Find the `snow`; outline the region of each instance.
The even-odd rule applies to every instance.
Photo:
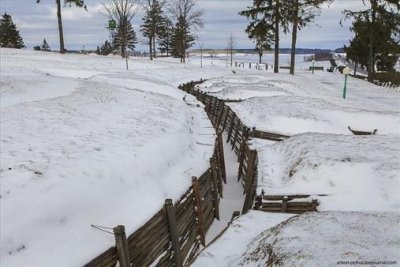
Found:
[[[354,129],[372,130],[377,129],[379,134],[400,134],[400,95],[396,92],[377,86],[361,80],[349,77],[346,100],[342,98],[343,86],[343,75],[336,73],[317,72],[313,75],[308,72],[300,72],[294,76],[286,74],[273,74],[252,70],[227,77],[211,79],[199,87],[203,90],[222,99],[240,99],[245,101],[238,103],[229,103],[230,107],[238,114],[244,123],[250,127],[255,127],[260,130],[283,133],[289,135],[308,132],[351,134],[347,127],[350,126]]]
[[[251,211],[244,216],[242,216],[233,222],[222,237],[205,249],[196,260],[192,266],[195,267],[204,267],[213,266],[224,267],[239,266],[242,256],[248,249],[248,245],[259,233],[268,228],[272,227],[281,222],[293,216],[292,214],[267,214],[265,212],[255,211]]]
[[[258,151],[259,163],[258,167],[259,175],[257,191],[259,195],[263,189],[266,195],[282,194],[308,194],[312,195],[325,194],[329,196],[316,196],[320,202],[319,210],[376,211],[400,211],[400,158],[400,136],[355,136],[328,134],[309,133],[295,136],[280,142],[271,145],[261,140],[253,139],[252,146]]]
[[[242,102],[228,103],[245,125],[261,130],[286,134],[292,136],[280,143],[253,138],[250,142],[251,148],[258,150],[258,195],[263,191],[266,195],[285,194],[308,194],[319,200],[318,213],[308,213],[286,220],[278,216],[291,215],[251,211],[237,220],[221,238],[201,252],[194,266],[266,266],[269,248],[273,251],[274,266],[337,266],[339,261],[399,261],[400,233],[397,229],[400,221],[400,116],[400,96],[397,92],[374,85],[365,81],[348,77],[346,100],[342,96],[343,92],[344,76],[337,72],[331,73],[317,71],[313,74],[305,70],[309,63],[300,61],[295,75],[290,75],[283,71],[279,74],[263,71],[235,68],[235,73],[222,77],[213,78],[198,86],[201,90],[222,99],[242,100]],[[371,132],[377,128],[377,135],[355,136],[348,130],[349,125],[352,129]],[[258,224],[263,221],[276,220],[270,223]]]
[[[180,83],[198,79],[226,75],[227,71],[222,68],[203,70],[191,64],[184,65],[171,60],[153,61],[133,58],[129,60],[130,70],[125,70],[125,61],[120,58],[82,55],[64,55],[23,50],[1,49],[1,248],[1,266],[81,266],[114,244],[114,236],[91,228],[91,224],[112,227],[124,223],[128,235],[139,227],[161,208],[165,198],[178,199],[189,187],[192,176],[202,174],[208,167],[213,148],[215,133],[200,103],[176,88]]]
[[[275,266],[337,266],[340,262],[386,262],[385,266],[390,266],[399,262],[400,232],[396,226],[400,224],[400,215],[396,213],[373,213],[351,212],[322,212],[318,213],[308,213],[301,216],[295,216],[280,224],[263,232],[249,244],[248,251],[237,265],[248,266],[266,266],[269,254]],[[376,266],[370,263],[369,266]]]

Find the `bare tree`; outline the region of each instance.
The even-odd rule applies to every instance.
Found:
[[[227,47],[228,51],[227,51],[230,55],[230,65],[232,68],[233,62],[233,49],[235,48],[236,44],[235,38],[231,32],[230,35],[228,39],[227,40]]]
[[[203,66],[203,55],[204,41],[198,37],[196,39],[200,50],[200,54],[201,58],[200,57],[201,61],[200,59],[201,69]]]
[[[196,9],[196,0],[172,0],[168,8],[169,11],[177,22],[177,26],[175,30],[174,39],[172,44],[175,48],[179,48],[178,51],[181,56],[181,63],[185,62],[186,50],[191,46],[190,41],[193,37],[192,31],[197,30],[198,28],[203,26],[203,22],[202,17],[205,11]]]
[[[131,21],[138,11],[140,7],[140,0],[107,0],[103,5],[108,14],[108,18],[115,20],[117,25],[117,30],[119,33],[119,37],[121,56],[126,58],[126,50],[130,41],[129,25],[131,25]]]

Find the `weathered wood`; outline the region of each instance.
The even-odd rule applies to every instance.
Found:
[[[107,250],[94,259],[88,263],[83,266],[87,267],[113,267],[117,264],[118,258],[116,247],[112,247]]]
[[[255,170],[256,170],[257,152],[253,149],[249,160],[246,181],[245,186],[245,190],[246,194],[244,204],[242,210],[242,214],[243,214],[247,213],[249,209],[251,209],[252,204],[255,197],[256,183],[257,182],[255,178],[256,175]]]
[[[221,169],[222,173],[222,177],[225,184],[227,183],[226,171],[225,162],[224,151],[224,147],[222,135],[222,132],[218,132],[217,135],[217,146],[220,157],[219,158],[220,160],[219,165]]]
[[[215,170],[214,165],[213,159],[211,157],[210,161],[211,171],[211,179],[213,192],[214,206],[214,217],[218,220],[220,219],[219,212],[219,199],[217,183],[217,178],[214,171]]]
[[[221,101],[220,101],[222,108],[221,106],[221,110],[218,117],[216,125],[217,126],[217,130],[219,131],[221,126],[222,119],[224,115],[226,107],[224,103]]]
[[[255,129],[251,132],[250,136],[256,138],[257,138],[274,141],[281,141],[290,137],[290,136],[285,135],[277,133],[267,132],[256,130]]]
[[[283,201],[282,199],[281,212],[287,212],[288,204],[288,198],[286,197],[284,197]]]
[[[118,260],[121,267],[129,267],[130,265],[130,256],[128,251],[128,247],[127,240],[125,232],[125,227],[122,225],[118,225],[117,227],[113,228],[113,230],[115,238],[117,251],[118,256]]]
[[[201,200],[199,184],[197,177],[192,177],[192,183],[194,194],[194,199],[196,208],[196,212],[198,223],[198,230],[201,242],[204,247],[205,247],[205,241],[204,222],[204,218],[202,205]]]
[[[175,215],[175,210],[172,201],[172,199],[166,199],[165,202],[165,207],[167,214],[169,226],[170,236],[171,241],[172,245],[173,256],[175,264],[177,267],[181,267],[183,266],[182,261],[180,250],[179,238],[177,230],[177,227]]]
[[[230,123],[229,127],[228,134],[227,142],[229,142],[231,138],[232,133],[234,125],[234,122],[236,118],[236,114],[234,112],[233,115],[232,114]]]

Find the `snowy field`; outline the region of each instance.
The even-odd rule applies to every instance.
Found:
[[[127,233],[131,233],[158,211],[166,198],[178,199],[191,183],[191,177],[203,173],[208,167],[214,144],[214,131],[200,103],[188,95],[176,89],[180,83],[198,79],[226,75],[226,69],[215,67],[204,71],[190,64],[183,65],[171,60],[152,62],[146,59],[130,59],[130,71],[125,70],[125,61],[120,58],[84,55],[67,55],[19,50],[1,49],[1,266],[81,266],[115,243],[113,236],[92,228],[91,224],[113,227],[119,224],[125,224]]]
[[[314,75],[305,70],[309,62],[299,62],[296,75],[292,76],[283,71],[279,74],[273,74],[269,71],[245,70],[235,68],[236,74],[232,73],[229,77],[213,78],[200,85],[200,89],[222,99],[244,100],[238,103],[228,103],[246,125],[261,130],[293,135],[288,139],[278,143],[254,138],[250,143],[258,152],[258,184],[257,193],[273,194],[309,194],[319,199],[321,212],[296,216],[286,221],[282,214],[277,214],[252,211],[238,219],[227,231],[222,238],[204,250],[196,261],[195,266],[273,266],[268,264],[273,262],[275,266],[337,266],[339,261],[395,261],[400,264],[400,232],[398,228],[400,221],[400,117],[400,94],[349,76],[346,99],[342,99],[344,79],[342,74],[316,71]],[[377,130],[377,134],[372,136],[355,136],[348,130],[349,125],[353,129],[367,131]]]

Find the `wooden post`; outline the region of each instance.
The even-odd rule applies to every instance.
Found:
[[[219,220],[220,220],[219,209],[219,200],[218,189],[217,180],[215,172],[215,164],[212,157],[211,159],[210,157],[211,175],[211,179],[213,192],[214,206],[214,217]]]
[[[223,127],[222,130],[224,131],[226,128],[227,121],[230,113],[231,111],[229,107],[228,106],[225,118],[223,123]]]
[[[227,141],[228,142],[230,141],[234,125],[235,119],[236,119],[236,115],[234,112],[233,114],[229,128],[228,132],[228,136]]]
[[[249,191],[254,179],[254,174],[256,155],[257,152],[255,150],[251,150],[250,153],[249,160],[248,158],[247,171],[245,184],[244,193],[246,193],[246,195]]]
[[[130,265],[130,257],[128,249],[127,238],[126,240],[125,227],[122,225],[118,225],[117,227],[113,228],[114,235],[115,237],[118,259],[119,262],[121,267],[129,267]]]
[[[181,254],[180,250],[179,235],[178,235],[176,219],[175,214],[175,209],[173,205],[172,199],[166,199],[165,202],[165,207],[167,215],[169,228],[170,236],[170,240],[172,244],[172,248],[174,261],[176,267],[183,267]]]
[[[244,203],[242,210],[242,214],[246,214],[252,207],[252,206],[256,191],[256,186],[257,186],[255,182],[254,181],[246,195]]]
[[[192,177],[192,184],[195,203],[195,204],[197,211],[196,211],[198,222],[198,230],[200,237],[201,242],[204,247],[205,247],[205,238],[204,225],[205,225],[204,221],[204,217],[201,199],[201,195],[199,183],[197,177]]]
[[[220,102],[222,105],[222,107],[217,120],[216,126],[217,130],[219,130],[221,125],[222,118],[225,112],[225,105],[222,100],[221,102],[220,100]]]
[[[236,129],[233,140],[232,141],[233,148],[232,151],[236,145],[236,143],[238,136],[240,128],[241,123],[239,122],[241,122],[239,118],[238,121]]]
[[[226,185],[227,182],[226,171],[224,155],[223,143],[222,132],[219,131],[217,134],[217,144],[218,152],[220,156],[220,160],[219,164],[221,169],[222,175],[223,180]]]
[[[312,204],[311,211],[317,211],[317,207],[319,204],[317,199],[312,199]]]
[[[287,212],[288,198],[289,197],[285,196],[284,197],[282,201],[281,212],[283,212],[283,213]]]

